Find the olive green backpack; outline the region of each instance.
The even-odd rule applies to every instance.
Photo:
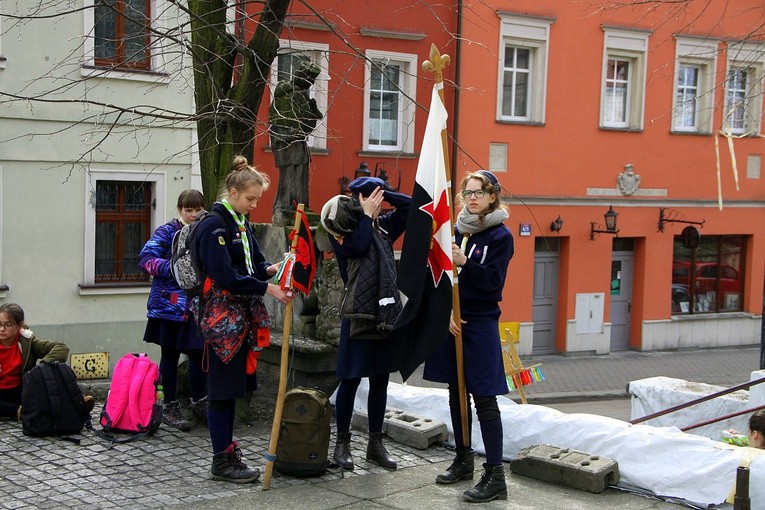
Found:
[[[329,464],[328,454],[330,435],[331,407],[327,397],[321,390],[298,387],[288,391],[285,396],[274,468],[281,473],[300,477],[319,476],[325,473]]]

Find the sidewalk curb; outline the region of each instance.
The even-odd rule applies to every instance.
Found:
[[[542,405],[546,404],[588,401],[624,399],[630,398],[630,394],[625,391],[609,390],[604,391],[574,392],[557,392],[528,396],[526,397],[527,403]],[[520,404],[520,397],[516,395],[510,399]]]

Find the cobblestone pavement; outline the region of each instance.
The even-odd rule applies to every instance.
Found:
[[[28,509],[149,509],[225,498],[262,490],[262,482],[240,485],[211,481],[209,471],[212,456],[209,439],[198,434],[184,433],[162,426],[155,436],[113,446],[85,430],[81,445],[55,438],[34,438],[23,436],[19,422],[0,420],[0,471],[3,475],[0,481],[0,509]],[[374,473],[388,473],[384,469],[367,462],[362,458],[367,439],[354,435],[352,442],[356,467],[354,471],[342,473],[335,469],[320,477],[305,479],[282,476],[275,472],[270,486],[274,489],[286,486],[325,482],[342,478],[358,477]],[[387,440],[386,446],[402,468],[425,465],[450,460],[453,453],[437,445],[421,451]],[[247,464],[264,472],[269,434],[237,438]]]
[[[189,434],[162,426],[155,436],[113,446],[86,430],[80,445],[54,438],[32,438],[23,436],[19,422],[5,420],[0,423],[0,509],[145,509],[171,507],[236,510],[240,508],[252,508],[251,496],[262,491],[262,483],[235,485],[210,480],[211,450],[206,428],[198,426]],[[759,347],[648,353],[629,352],[600,356],[569,357],[545,356],[530,358],[526,364],[541,362],[547,380],[525,388],[531,399],[546,400],[625,396],[626,383],[632,380],[661,375],[725,386],[732,386],[748,380],[750,372],[759,368]],[[353,487],[390,487],[394,493],[411,481],[415,472],[427,478],[418,498],[394,504],[396,508],[420,508],[446,494],[452,502],[455,492],[432,483],[434,464],[451,460],[453,453],[440,445],[419,450],[387,440],[386,444],[401,468],[417,468],[390,473],[363,460],[366,435],[354,434],[352,441],[356,470],[344,474],[334,469],[319,478],[300,479],[273,474],[272,487],[302,486],[300,490],[269,494],[262,502],[274,500],[274,509],[301,507],[299,498],[309,495],[327,494],[325,487],[345,477]],[[594,496],[581,491],[553,492],[559,489],[513,476],[514,484],[523,484],[518,490],[545,490],[555,500],[531,506],[520,506],[510,501],[494,508],[606,508],[604,496],[582,502]],[[235,435],[248,465],[264,469],[271,423],[262,417],[251,427],[236,427]],[[630,508],[663,508],[662,504],[647,502]],[[357,508],[370,508],[371,501],[359,500]],[[428,385],[415,377],[409,383],[416,385]],[[290,504],[280,504],[286,494],[291,494]],[[638,501],[642,498],[632,497],[618,501]],[[629,508],[622,503],[608,508]]]

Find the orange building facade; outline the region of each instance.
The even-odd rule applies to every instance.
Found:
[[[434,76],[420,70],[432,43],[453,59],[445,74],[453,179],[458,182],[465,172],[483,168],[495,171],[505,189],[516,246],[504,295],[501,321],[520,322],[520,354],[606,353],[630,349],[655,350],[759,344],[765,274],[765,186],[761,177],[765,37],[753,38],[765,15],[760,1],[731,0],[700,7],[694,3],[598,9],[596,3],[550,0],[490,1],[467,5],[399,1],[340,4],[321,1],[311,2],[314,11],[295,3],[282,37],[280,54],[272,69],[272,85],[307,57],[323,69],[312,92],[325,116],[311,137],[310,206],[316,212],[365,161],[371,173],[385,176],[405,193],[412,189]],[[277,175],[264,128],[256,140],[255,163],[272,175]],[[616,213],[616,225],[610,230],[604,216],[609,211]],[[268,222],[271,213],[264,207],[254,219]],[[268,97],[259,118],[267,118]]]
[[[457,19],[456,8],[440,3],[397,0],[382,2],[366,0],[346,4],[324,0],[310,1],[311,8],[293,1],[281,36],[279,53],[272,66],[270,85],[259,113],[259,119],[267,119],[271,94],[279,80],[289,79],[302,60],[311,60],[323,70],[310,91],[324,117],[308,139],[312,159],[309,170],[309,208],[318,213],[326,200],[342,192],[344,181],[352,180],[364,162],[369,174],[387,178],[391,186],[409,194],[412,190],[434,77],[421,72],[422,61],[427,59],[431,43],[446,52],[453,51],[455,44],[452,35]],[[256,137],[255,163],[273,177],[278,176],[267,132],[267,127],[264,123]],[[256,221],[270,221],[272,212],[263,206],[252,218]],[[246,24],[245,29],[247,39],[254,27]],[[453,86],[447,94],[447,101],[453,101]],[[264,206],[274,189],[266,193]],[[453,76],[450,69],[444,75]]]
[[[583,352],[607,353],[626,349],[651,350],[759,344],[765,260],[765,184],[761,179],[763,91],[765,9],[756,0],[668,5],[657,2],[637,7],[599,8],[596,4],[550,0],[516,0],[475,4],[463,12],[463,38],[480,44],[463,44],[460,59],[457,131],[462,150],[454,163],[458,173],[480,166],[494,170],[510,193],[511,225],[517,243],[504,296],[502,320],[520,322],[520,353]],[[611,209],[618,215],[610,233],[604,215]]]

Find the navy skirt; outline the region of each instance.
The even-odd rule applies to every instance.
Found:
[[[213,350],[208,346],[204,354],[203,367],[207,367],[207,387],[209,400],[230,400],[244,397],[246,393],[257,389],[257,381],[256,374],[246,375],[246,364],[248,349],[246,340],[228,364],[224,364]]]
[[[341,333],[338,351],[338,363],[336,373],[338,379],[349,379],[375,376],[390,373],[399,370],[397,359],[398,348],[394,339],[376,340],[366,340],[349,338],[350,321],[346,319],[341,321]]]
[[[196,322],[192,319],[181,322],[155,318],[149,318],[145,330],[144,341],[150,343],[154,343],[166,348],[173,348],[181,352],[185,353],[192,350],[201,350],[204,345],[204,339],[199,332]]]
[[[469,393],[480,396],[494,396],[508,393],[501,350],[498,326],[499,310],[495,313],[487,314],[480,317],[463,317],[466,323],[462,325],[463,352],[466,386]],[[423,376],[426,380],[457,385],[455,340],[451,333],[440,348],[426,361]]]

